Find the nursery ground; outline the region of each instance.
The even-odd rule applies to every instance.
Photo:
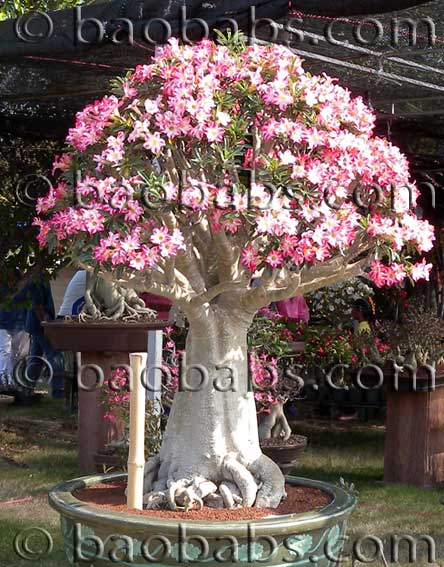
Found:
[[[429,535],[436,544],[436,560],[432,564],[444,566],[444,489],[426,489],[396,484],[387,484],[383,483],[384,427],[381,423],[367,424],[349,423],[345,425],[337,423],[314,421],[310,423],[293,422],[292,427],[295,433],[308,435],[309,445],[301,460],[296,472],[300,476],[325,480],[338,484],[341,477],[348,483],[353,483],[358,493],[359,505],[353,514],[349,523],[347,547],[349,554],[354,543],[362,539],[363,547],[369,559],[374,556],[375,547],[366,536],[376,536],[382,542],[386,561],[391,564],[391,546],[395,536],[409,535],[419,539],[420,535]],[[418,558],[416,565],[427,565],[426,543],[418,543]],[[399,544],[400,558],[398,565],[403,565],[407,558],[407,544]],[[373,565],[384,565],[383,561],[373,561]]]
[[[44,398],[35,406],[24,408],[0,405],[0,565],[19,567],[68,567],[63,555],[57,515],[47,505],[46,494],[48,489],[59,482],[79,475],[76,463],[76,450],[75,419],[66,415],[62,410],[61,403]],[[295,423],[295,432],[308,435],[310,442],[297,470],[297,475],[338,482],[340,477],[355,485],[359,493],[359,506],[351,518],[348,547],[361,536],[378,536],[385,544],[386,561],[391,562],[389,542],[393,535],[430,535],[436,543],[436,565],[444,566],[444,506],[439,502],[444,496],[444,490],[427,490],[383,483],[383,462],[384,428],[379,424],[360,425],[356,424],[338,425],[318,421],[307,423]],[[32,562],[19,558],[13,548],[14,539],[21,530],[43,526],[54,539],[54,550],[47,556]],[[427,560],[423,552],[425,545],[418,544],[419,565],[425,565]],[[372,563],[378,567],[384,564],[378,559]],[[16,503],[4,504],[12,499]],[[350,560],[343,563],[350,566]]]

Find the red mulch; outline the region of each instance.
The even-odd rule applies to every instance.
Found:
[[[236,520],[252,520],[259,519],[272,515],[280,515],[294,513],[303,513],[319,509],[327,505],[331,500],[331,496],[321,490],[299,486],[286,485],[287,497],[277,509],[253,508],[217,509],[206,507],[200,510],[192,510],[186,513],[180,510],[176,511],[162,509],[156,510],[128,510],[124,493],[126,482],[98,484],[88,488],[78,490],[73,493],[74,497],[88,504],[117,512],[121,512],[155,518],[174,519],[221,521]]]

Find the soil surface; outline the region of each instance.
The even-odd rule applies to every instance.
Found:
[[[293,434],[286,440],[280,437],[265,439],[260,439],[260,444],[262,447],[266,447],[270,448],[275,447],[287,447],[306,446],[307,440],[305,437],[298,435]]]
[[[83,489],[74,491],[73,496],[90,505],[108,509],[117,512],[129,512],[133,514],[156,518],[190,520],[227,521],[251,520],[260,519],[271,515],[275,516],[293,513],[302,513],[317,510],[327,505],[332,499],[330,495],[318,489],[299,486],[286,485],[287,497],[277,509],[255,508],[217,509],[205,507],[200,510],[193,510],[186,512],[179,510],[136,510],[127,508],[124,492],[126,485],[124,481],[111,483],[99,484]]]

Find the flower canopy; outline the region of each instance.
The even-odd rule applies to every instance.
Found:
[[[314,267],[346,272],[344,266],[366,255],[372,278],[378,286],[429,276],[431,265],[413,260],[414,253],[431,250],[433,239],[432,225],[413,214],[417,192],[409,177],[407,160],[393,144],[373,134],[375,116],[360,97],[355,98],[328,76],[312,76],[303,69],[301,59],[285,47],[277,45],[246,46],[236,38],[184,46],[172,39],[150,64],[137,67],[129,76],[116,82],[114,94],[92,104],[77,115],[76,126],[69,131],[67,151],[55,161],[54,170],[61,174],[60,181],[38,205],[41,246],[62,247],[77,261],[134,282],[143,280],[145,288],[176,298],[192,298],[224,282],[248,286],[253,274],[266,275],[276,290],[280,276],[290,293],[290,280],[298,275],[300,285],[325,273],[312,271]]]

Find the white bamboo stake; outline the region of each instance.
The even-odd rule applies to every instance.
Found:
[[[142,381],[142,371],[146,368],[147,360],[147,353],[130,353],[130,363],[132,374],[130,398],[130,433],[128,467],[128,476],[127,507],[133,509],[143,509],[143,494],[144,474],[145,456],[144,448],[145,426],[145,393]]]
[[[162,371],[161,373],[162,363],[163,330],[148,331],[148,343],[147,347],[149,367],[147,371],[146,382],[146,398],[153,403],[153,409],[156,414],[159,415],[161,410],[161,403]]]

